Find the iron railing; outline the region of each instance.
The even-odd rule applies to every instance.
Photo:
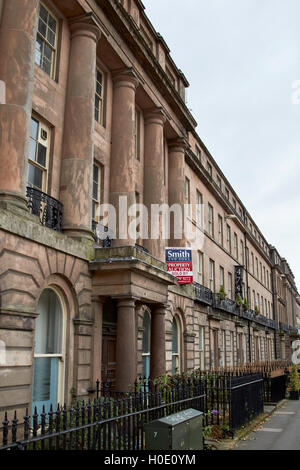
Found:
[[[60,202],[47,194],[35,188],[28,186],[26,189],[26,195],[28,203],[28,207],[31,213],[39,217],[41,224],[56,231],[61,232],[62,228],[63,207]]]
[[[195,296],[196,300],[200,302],[205,304],[210,305],[212,304],[212,291],[204,286],[198,283],[194,283],[195,292]]]
[[[213,301],[212,306],[215,308],[225,311],[234,315],[240,315],[241,313],[241,307],[237,306],[236,302],[228,298],[222,299],[218,293],[214,294],[213,295]]]
[[[284,332],[284,333],[288,333],[289,332],[289,328],[288,325],[285,324],[281,322],[280,321],[279,326],[280,330]]]

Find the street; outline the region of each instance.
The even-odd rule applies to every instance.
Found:
[[[274,412],[265,422],[262,426],[255,431],[249,434],[244,441],[239,441],[233,450],[300,450],[300,401],[286,400],[283,405]]]

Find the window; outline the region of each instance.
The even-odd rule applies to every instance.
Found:
[[[263,282],[266,287],[266,270],[264,266],[263,268]]]
[[[63,346],[64,322],[62,305],[58,296],[54,290],[48,288],[43,291],[39,300],[37,309],[38,315],[36,322],[33,381],[33,393],[32,400],[33,410],[37,406],[37,412],[41,414],[44,404],[47,413],[50,409],[51,404],[55,410],[59,401],[62,401],[63,383],[63,375],[64,369],[62,357],[64,353]]]
[[[226,339],[225,330],[220,330],[220,366],[223,367],[227,364],[225,364],[226,352]]]
[[[101,124],[104,125],[104,76],[103,72],[99,69],[97,67],[96,74],[96,82],[95,103],[95,120]]]
[[[27,180],[29,185],[38,189],[43,192],[47,192],[47,185],[49,158],[50,136],[50,129],[43,123],[32,117],[30,125],[30,134],[28,152],[28,176]]]
[[[231,229],[229,225],[227,223],[226,232],[226,237],[227,249],[231,255]]]
[[[197,145],[195,149],[196,156],[199,160],[201,163],[201,151],[199,147]]]
[[[212,174],[212,168],[211,164],[207,161],[207,170],[211,178]]]
[[[203,227],[203,215],[202,206],[203,202],[202,195],[199,191],[196,191],[196,222],[198,226]]]
[[[203,276],[203,253],[199,251],[198,252],[198,283],[202,285],[204,285]]]
[[[139,110],[136,109],[135,111],[134,130],[135,149],[135,155],[137,160],[140,160],[140,114]]]
[[[257,292],[257,308],[260,309],[260,296]]]
[[[256,256],[256,274],[257,280],[259,277],[259,268],[258,263],[258,259]]]
[[[236,233],[234,233],[234,255],[237,260],[238,260],[238,238]]]
[[[172,325],[172,375],[175,375],[180,373],[180,331],[179,323],[176,317],[174,317]]]
[[[232,288],[233,282],[232,273],[228,272],[228,295],[229,299],[232,299],[233,301],[233,297]]]
[[[267,287],[269,290],[269,273],[267,269],[266,274],[266,279]]]
[[[228,365],[233,366],[234,364],[234,334],[231,330],[230,332],[230,354],[231,352],[230,357],[230,364]]]
[[[217,174],[217,184],[220,189],[222,189],[222,183],[221,179]]]
[[[254,255],[251,251],[251,268],[253,276],[254,274],[254,269],[255,271],[254,262]]]
[[[102,174],[102,166],[96,163],[94,163],[93,168],[93,182],[92,203],[92,219],[95,223],[99,222],[99,210],[101,199]]]
[[[187,213],[190,217],[191,216],[190,203],[190,180],[187,178],[185,178],[185,204],[188,205],[188,209]]]
[[[57,38],[58,22],[54,17],[43,4],[40,4],[38,27],[36,39],[35,50],[35,63],[44,70],[47,74],[53,78],[55,78],[55,66],[56,58]]]
[[[256,302],[255,290],[252,291],[253,297],[253,310],[255,308]]]
[[[215,292],[215,265],[214,261],[210,259],[209,262],[209,287],[212,292]]]
[[[263,279],[263,273],[262,268],[262,264],[260,261],[260,280],[262,283]]]
[[[234,210],[236,211],[236,200],[234,199],[233,198],[232,202]]]
[[[220,287],[221,289],[221,286],[225,287],[224,276],[224,268],[220,266],[219,277]]]
[[[214,229],[213,212],[213,208],[209,203],[208,205],[208,231],[209,235],[214,236]]]
[[[244,249],[244,245],[242,240],[240,240],[240,244],[241,258],[241,265],[244,265],[245,263]]]
[[[218,241],[223,247],[223,219],[219,214],[218,217]]]
[[[268,316],[268,314],[267,301],[265,298],[265,315]]]
[[[225,195],[228,200],[229,200],[229,192],[228,188],[225,188]]]

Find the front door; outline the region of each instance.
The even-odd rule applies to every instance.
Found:
[[[109,384],[109,388],[113,389],[115,388],[116,372],[116,336],[103,336],[102,343],[102,371],[101,375],[103,384]]]

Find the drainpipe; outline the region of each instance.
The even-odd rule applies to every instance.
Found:
[[[247,246],[247,239],[246,230],[244,233],[244,243],[245,257],[246,285],[246,297],[249,304],[249,290],[248,271],[248,265]],[[250,324],[250,320],[248,320],[248,337],[249,357],[249,362],[253,361],[252,360],[251,347],[251,343]]]

